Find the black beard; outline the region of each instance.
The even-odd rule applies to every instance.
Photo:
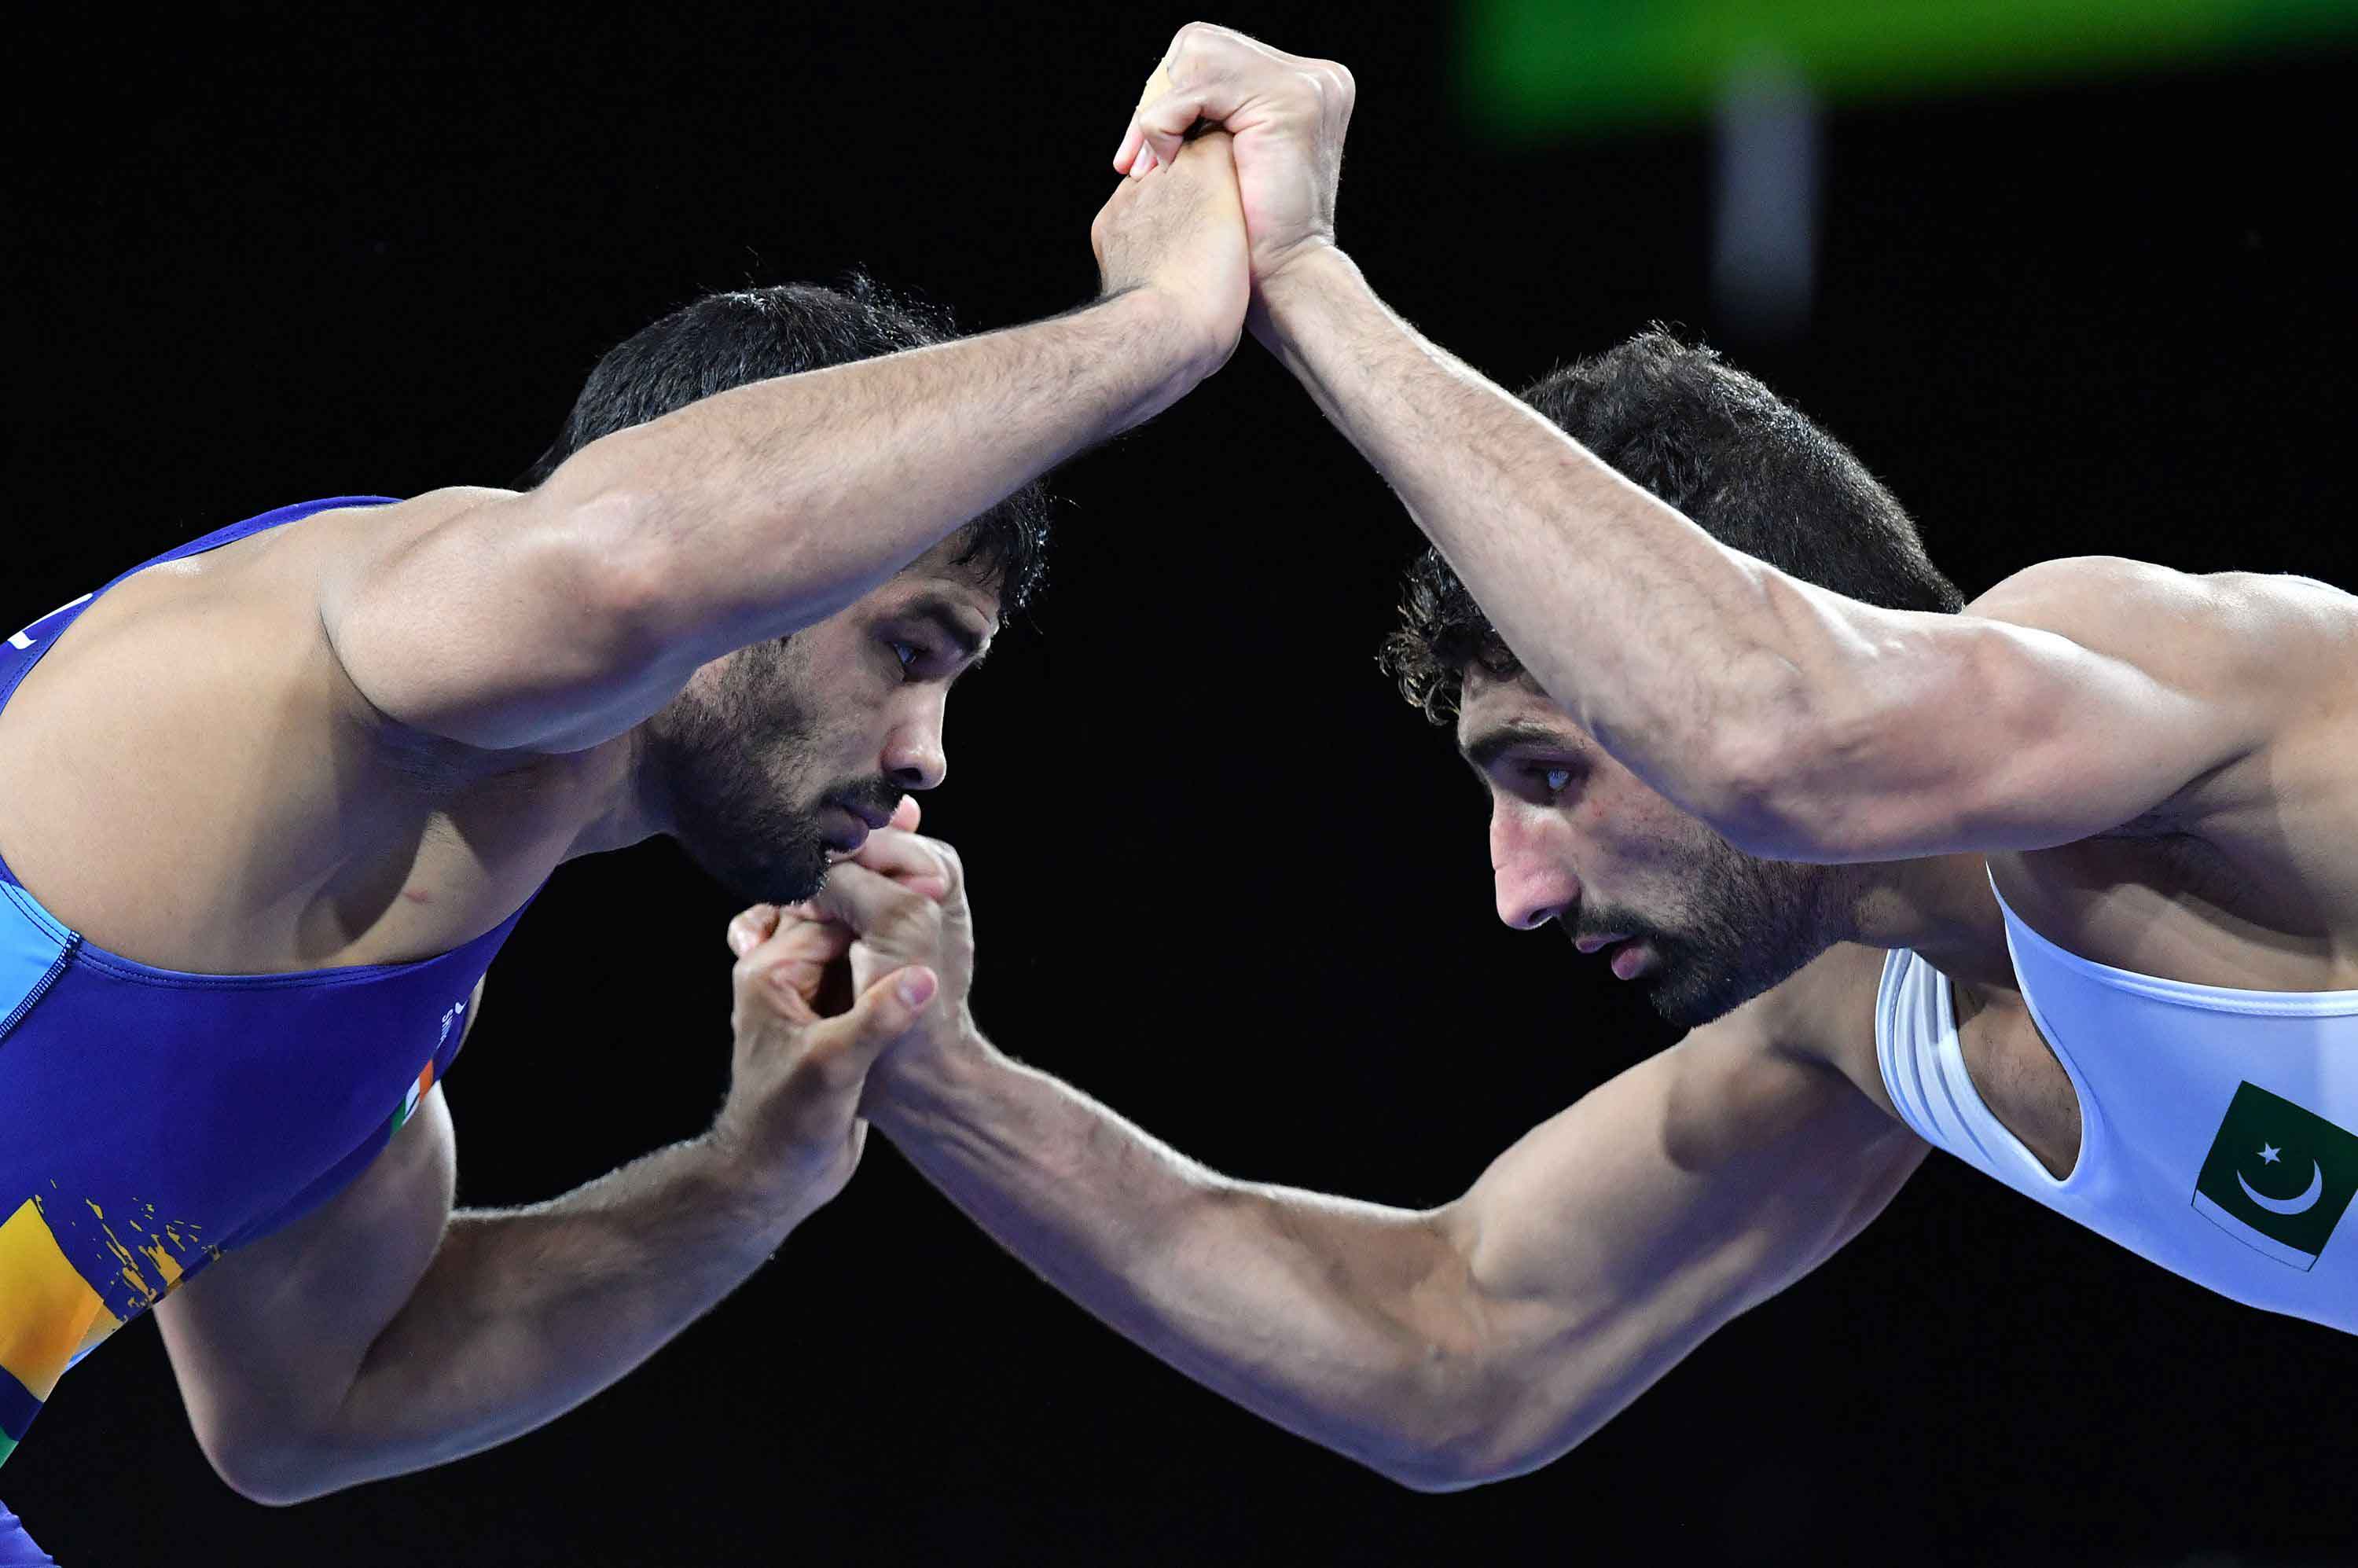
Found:
[[[1671,931],[1639,922],[1584,916],[1583,926],[1628,932],[1652,948],[1659,963],[1653,972],[1634,982],[1664,1022],[1686,1031],[1713,1022],[1786,980],[1826,948],[1819,917],[1823,879],[1811,868],[1757,861],[1728,846],[1696,883],[1698,899],[1680,930]]]
[[[798,806],[782,786],[775,762],[807,746],[816,728],[809,711],[787,694],[782,648],[747,649],[711,703],[678,704],[650,729],[655,779],[669,816],[671,834],[694,861],[743,903],[799,903],[817,892],[829,868],[828,848],[817,817],[823,795]]]
[[[830,868],[829,849],[811,812],[797,812],[784,806],[768,788],[750,790],[738,787],[738,780],[706,776],[683,789],[676,784],[672,801],[674,837],[689,857],[742,903],[798,903],[818,892]]]
[[[776,781],[762,769],[752,750],[741,745],[676,748],[665,757],[664,775],[673,836],[691,859],[741,903],[793,903],[807,900],[821,888],[829,867],[828,849],[813,808],[797,810],[781,797]]]

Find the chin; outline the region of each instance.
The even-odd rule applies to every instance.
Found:
[[[699,831],[677,833],[676,837],[686,854],[741,903],[793,903],[806,901],[820,890],[832,865],[828,847],[806,818],[789,822],[769,821],[757,827],[731,829],[714,824],[698,824]]]
[[[1714,1022],[1784,982],[1815,954],[1756,945],[1738,953],[1715,957],[1708,951],[1663,951],[1660,968],[1642,980],[1647,1001],[1667,1023],[1688,1031]]]
[[[1665,1022],[1676,1028],[1690,1031],[1717,1021],[1752,998],[1732,989],[1682,985],[1672,977],[1664,975],[1645,989],[1645,1000]]]

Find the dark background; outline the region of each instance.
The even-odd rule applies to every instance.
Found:
[[[281,1512],[248,1505],[214,1480],[189,1438],[154,1329],[142,1322],[67,1379],[0,1490],[68,1563],[1462,1561],[2180,1563],[2204,1552],[2269,1563],[2358,1560],[2351,1434],[2358,1350],[2336,1333],[2229,1306],[1936,1155],[1877,1227],[1810,1281],[1724,1331],[1596,1438],[1535,1476],[1450,1498],[1414,1496],[1238,1412],[1116,1340],[978,1236],[879,1142],[851,1188],[710,1318],[586,1409],[487,1456]],[[648,8],[633,16],[196,5],[163,32],[124,16],[21,53],[6,171],[14,402],[0,622],[14,627],[170,543],[297,498],[507,481],[539,451],[602,348],[701,289],[867,269],[987,329],[1065,309],[1094,289],[1086,236],[1135,86],[1184,13]],[[1413,529],[1291,383],[1249,341],[1222,375],[1154,426],[1068,468],[1053,591],[955,704],[953,778],[926,817],[967,853],[982,940],[978,1012],[995,1037],[1226,1171],[1414,1206],[1452,1197],[1512,1138],[1666,1037],[1557,936],[1509,934],[1491,916],[1480,803],[1444,740],[1396,701],[1370,662]],[[1819,288],[1807,333],[1768,345],[1713,317],[1706,284],[1711,140],[1700,124],[1496,146],[1452,95],[1448,13],[1247,5],[1217,18],[1352,65],[1360,83],[1341,237],[1399,309],[1510,385],[1662,318],[1707,334],[1853,446],[1918,514],[1934,554],[1970,592],[2040,557],[2109,551],[2190,568],[2296,569],[2351,584],[2349,155],[2358,56],[2323,49],[1835,109],[1827,124]],[[726,899],[662,846],[566,869],[511,944],[451,1097],[469,1205],[540,1199],[705,1124],[728,1056]]]

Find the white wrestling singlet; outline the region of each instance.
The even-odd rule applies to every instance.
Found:
[[[2069,1176],[2058,1181],[1983,1103],[1964,1071],[1949,979],[1910,950],[1887,955],[1877,1000],[1877,1048],[1884,1081],[1901,1119],[1927,1141],[2154,1262],[2238,1302],[2358,1332],[2358,1220],[2342,1223],[2358,1188],[2358,992],[2269,992],[2198,986],[2120,970],[2070,954],[2030,929],[2001,899],[2010,954],[2028,1011],[2075,1087],[2082,1117],[2080,1156]]]

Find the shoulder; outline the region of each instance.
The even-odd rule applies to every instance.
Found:
[[[2288,673],[2281,661],[2298,654],[2307,668],[2321,664],[2347,670],[2358,662],[2358,600],[2329,584],[2299,576],[2243,572],[2191,574],[2144,561],[2115,557],[2079,557],[2039,562],[2001,581],[1966,607],[1967,615],[2056,633],[2093,652],[2127,658],[2160,679],[2181,679],[2197,687],[2263,676],[2280,684]]]
[[[380,505],[358,506],[316,514],[297,535],[311,546],[319,558],[330,562],[360,561],[381,557],[450,524],[514,504],[520,498],[518,492],[481,486],[452,486],[424,492],[413,497]]]

